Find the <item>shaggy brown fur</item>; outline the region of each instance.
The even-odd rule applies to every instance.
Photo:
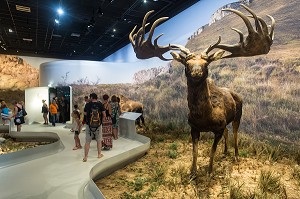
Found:
[[[136,124],[140,127],[141,127],[140,120],[141,120],[143,125],[145,125],[144,116],[143,118],[143,112],[144,108],[142,103],[131,100],[126,97],[122,95],[120,95],[119,98],[120,98],[120,102],[121,112],[133,112],[140,113],[142,114],[138,119],[137,117]]]

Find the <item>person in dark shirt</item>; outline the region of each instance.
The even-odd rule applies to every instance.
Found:
[[[69,104],[68,100],[65,99],[65,96],[62,96],[61,99],[61,103],[60,101],[61,108],[60,112],[62,120],[62,123],[65,124],[66,122],[67,115],[69,111]]]
[[[91,92],[90,97],[90,102],[87,103],[84,109],[84,115],[86,115],[86,140],[84,154],[83,162],[86,162],[87,160],[90,147],[90,143],[92,139],[93,134],[94,134],[97,142],[98,158],[102,158],[103,154],[101,154],[102,143],[102,122],[102,118],[106,117],[105,109],[102,103],[97,101],[99,100],[98,99],[97,94]],[[93,110],[98,110],[99,116],[100,125],[97,127],[92,126],[91,118],[92,120],[91,115]]]

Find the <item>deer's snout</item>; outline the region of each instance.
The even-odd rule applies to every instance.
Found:
[[[191,75],[192,77],[201,76],[203,75],[203,70],[201,66],[199,65],[195,65],[197,66],[194,66],[191,72]]]

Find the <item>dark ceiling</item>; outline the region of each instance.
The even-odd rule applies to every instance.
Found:
[[[160,17],[167,16],[172,17],[200,0],[99,0],[0,0],[0,54],[8,54],[32,56],[47,57],[63,59],[101,60],[110,55],[129,43],[128,36],[129,33],[135,25],[140,25],[146,12],[153,9],[156,12],[149,17],[149,23]],[[60,7],[64,9],[64,14],[59,16],[56,10]],[[55,19],[59,20],[59,24],[55,24]]]

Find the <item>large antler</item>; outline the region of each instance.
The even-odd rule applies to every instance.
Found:
[[[154,57],[157,57],[161,59],[166,61],[170,60],[163,57],[163,54],[173,49],[173,47],[178,47],[177,45],[173,45],[169,44],[168,46],[159,46],[158,43],[158,39],[164,34],[161,34],[154,39],[154,46],[152,43],[152,39],[154,31],[158,24],[168,19],[168,17],[163,17],[156,20],[153,24],[150,30],[148,38],[144,41],[145,33],[145,28],[150,24],[146,22],[150,14],[151,14],[155,11],[153,10],[150,11],[145,14],[142,25],[140,29],[135,33],[137,26],[135,26],[129,35],[129,39],[133,47],[136,54],[136,57],[140,59],[146,59]]]
[[[248,30],[248,35],[244,42],[244,35],[239,29],[231,28],[238,33],[240,37],[239,43],[234,45],[223,44],[219,44],[214,47],[217,48],[222,49],[231,53],[231,54],[221,58],[228,58],[246,56],[252,56],[264,54],[268,53],[273,42],[274,36],[274,31],[275,21],[273,17],[269,15],[267,15],[272,21],[270,28],[270,34],[266,23],[263,19],[259,17],[249,8],[241,3],[241,6],[247,10],[252,15],[247,17],[254,18],[255,22],[256,29],[255,31],[249,20],[243,13],[237,10],[228,8],[222,11],[229,11],[234,13],[241,17],[245,24]]]

